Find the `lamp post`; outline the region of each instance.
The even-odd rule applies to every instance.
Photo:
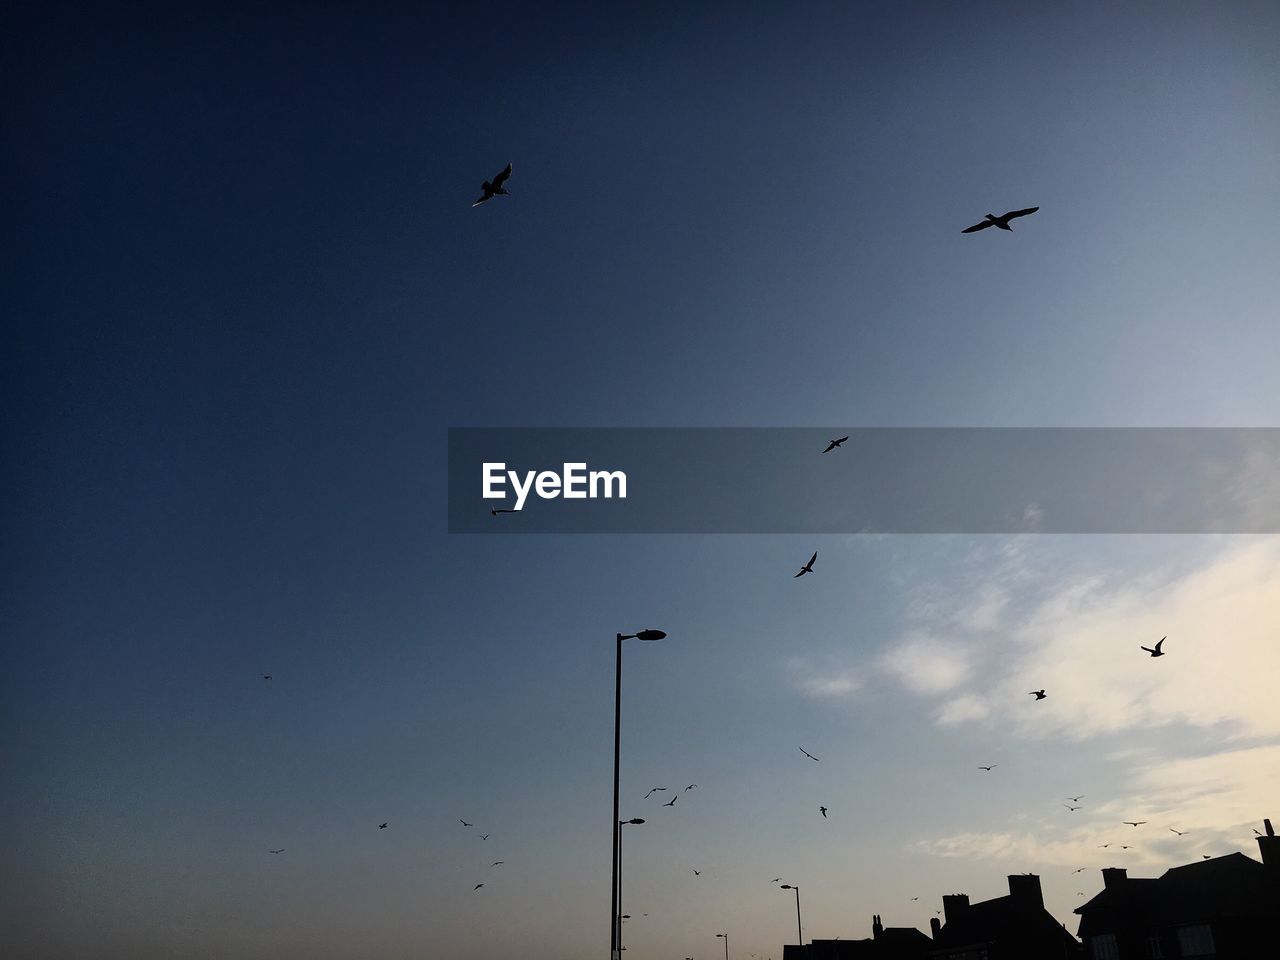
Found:
[[[728,941],[728,937],[727,933],[718,933],[715,937],[724,939],[725,953],[725,960],[728,960],[729,954]]]
[[[623,950],[622,941],[622,921],[630,917],[622,913],[623,907],[623,891],[622,887],[623,873],[623,840],[624,832],[622,828],[628,825],[637,825],[644,824],[645,820],[641,818],[635,818],[625,821],[618,821],[618,845],[617,902],[617,910],[619,915],[617,923],[617,946],[619,951]]]
[[[619,923],[618,918],[620,830],[618,817],[619,799],[621,683],[622,673],[622,644],[625,639],[639,639],[643,641],[655,641],[663,639],[667,634],[659,630],[647,629],[632,635],[616,634],[615,692],[614,764],[613,769],[613,808],[611,828],[612,858],[610,960],[620,960]]]
[[[791,889],[795,892],[797,916],[797,929],[799,945],[803,948],[803,937],[801,923],[800,900],[800,887],[788,884],[782,884],[779,888],[784,890]]]

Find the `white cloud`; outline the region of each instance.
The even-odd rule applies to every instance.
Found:
[[[946,692],[963,683],[970,676],[970,651],[962,644],[939,640],[928,636],[911,635],[882,654],[879,663],[882,669],[894,676],[905,686],[914,692],[925,695]]]
[[[991,709],[989,702],[983,698],[969,693],[945,702],[935,715],[935,719],[941,726],[952,726],[969,721],[986,719],[990,715]]]
[[[839,698],[848,696],[858,691],[862,681],[848,673],[839,675],[810,678],[802,681],[800,685],[805,695],[814,698]]]

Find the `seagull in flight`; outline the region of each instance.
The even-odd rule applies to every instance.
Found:
[[[379,825],[378,829],[384,829],[388,828],[388,822],[384,822]]]
[[[1132,849],[1133,848],[1129,845],[1121,845],[1121,849],[1124,850]]]
[[[512,164],[508,163],[504,169],[495,176],[491,182],[487,180],[482,185],[483,195],[473,203],[473,207],[478,206],[498,195],[510,195],[503,185],[512,173]]]
[[[1172,833],[1173,831],[1176,835],[1180,836],[1184,835],[1185,831],[1179,831],[1173,828],[1169,828]]]
[[[1088,868],[1079,868],[1073,871],[1074,874],[1078,874],[1082,872]]]
[[[824,453],[829,452],[839,447],[850,438],[846,436],[841,438],[830,440],[827,448],[822,452]]]
[[[1109,847],[1112,843],[1108,843],[1100,845],[1099,844],[1099,848],[1105,849]]]
[[[985,766],[979,765],[977,769],[983,770],[989,772],[995,768],[999,764],[991,764],[993,765]]]
[[[1139,647],[1143,650],[1149,653],[1152,658],[1163,656],[1164,654],[1161,648],[1164,641],[1168,637],[1166,636],[1156,643],[1155,648],[1150,648],[1143,646]]]
[[[687,792],[692,789],[696,788],[698,786],[695,782],[695,784],[691,784],[685,788],[685,792]]]
[[[700,871],[696,869],[692,869],[695,876],[700,876]]]
[[[809,753],[801,747],[797,748],[807,757],[816,762],[820,762],[820,759],[816,757]]]
[[[504,865],[506,861],[496,861],[491,864],[491,866]]]
[[[1125,825],[1130,825],[1136,828],[1136,826],[1142,825],[1147,823],[1147,821],[1136,821],[1138,822],[1130,821],[1124,821]]]
[[[910,899],[914,902],[919,900],[919,897],[914,897]]]
[[[261,675],[263,680],[268,681],[272,680],[272,676],[270,675]]]
[[[827,818],[827,810],[829,809],[824,806],[820,806],[819,808],[822,815],[824,819]]]
[[[473,892],[483,887],[485,883],[479,883],[473,888]]]
[[[646,793],[643,799],[648,799],[653,793],[661,791],[665,791],[669,788],[663,787],[652,787],[648,793]]]
[[[988,213],[983,221],[962,230],[962,233],[973,233],[994,226],[1007,231],[1013,230],[1008,223],[1013,219],[1032,214],[1041,209],[1037,206],[1014,211],[1010,211],[998,217],[992,214]]]
[[[269,853],[274,854],[278,854],[283,853],[285,848],[279,848],[281,849],[269,850]]]
[[[674,807],[675,803],[679,799],[680,794],[675,794],[669,802],[662,804],[662,806],[670,807]]]
[[[1085,795],[1075,796],[1077,797],[1066,798],[1067,800],[1074,803],[1078,803]]]
[[[1073,812],[1081,808],[1078,806],[1072,806],[1068,804],[1063,804],[1068,810]]]
[[[772,883],[776,883],[780,882],[782,878],[781,877],[777,877],[770,881]]]
[[[465,827],[471,827],[475,825],[468,822],[460,818],[460,823]]]
[[[486,840],[488,839],[490,835],[489,834],[485,834],[483,835],[479,835],[481,840]]]
[[[816,560],[817,552],[816,550],[811,558],[800,570],[793,578],[797,578],[809,573],[813,572],[813,565]]]
[[[1045,699],[1047,695],[1044,689],[1039,690],[1031,692],[1027,695],[1034,695],[1037,701]]]

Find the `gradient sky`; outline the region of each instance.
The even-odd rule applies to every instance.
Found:
[[[8,4],[2,28],[5,180],[3,627],[2,935],[13,957],[594,958],[607,951],[613,633],[657,626],[669,640],[627,647],[622,814],[650,821],[627,836],[628,957],[717,957],[727,930],[733,956],[776,957],[795,934],[792,902],[771,877],[802,886],[806,937],[867,937],[871,914],[925,929],[944,892],[1001,895],[1008,872],[1041,873],[1049,907],[1063,921],[1112,863],[1146,876],[1207,853],[1255,852],[1250,832],[1280,794],[1280,711],[1269,689],[1280,668],[1280,544],[1275,537],[464,537],[444,533],[448,426],[1276,426],[1279,422],[1280,9],[1273,3],[893,4],[546,6]],[[1011,233],[959,234],[984,213],[1041,205]],[[479,183],[511,160],[511,196],[472,210]],[[700,784],[669,811],[645,790]],[[1167,634],[1167,658],[1150,662],[1136,647]],[[823,553],[815,577],[790,579],[813,548]],[[1097,844],[1139,837],[1123,858]]]

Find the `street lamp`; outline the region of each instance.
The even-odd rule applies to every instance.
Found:
[[[789,889],[794,890],[796,899],[797,919],[798,944],[803,947],[803,937],[801,925],[800,898],[800,887],[788,884],[782,884],[779,888],[784,890]]]
[[[635,818],[625,821],[619,821],[618,828],[618,864],[617,909],[619,913],[617,932],[617,945],[619,950],[623,949],[622,944],[622,933],[621,925],[624,919],[630,919],[629,915],[621,914],[623,907],[622,885],[623,873],[623,839],[624,833],[622,828],[627,825],[637,825],[644,824],[645,820],[641,818]]]
[[[715,937],[724,939],[725,953],[725,960],[728,960],[729,954],[728,941],[728,937],[727,933],[718,933]]]
[[[622,663],[622,644],[625,639],[638,639],[644,641],[656,641],[665,638],[666,634],[661,630],[647,629],[631,635],[616,634],[615,698],[614,762],[613,775],[613,809],[611,829],[612,856],[610,960],[620,960],[620,933],[618,921],[618,904],[620,881],[619,867],[621,830],[618,821],[620,754],[620,718]]]

